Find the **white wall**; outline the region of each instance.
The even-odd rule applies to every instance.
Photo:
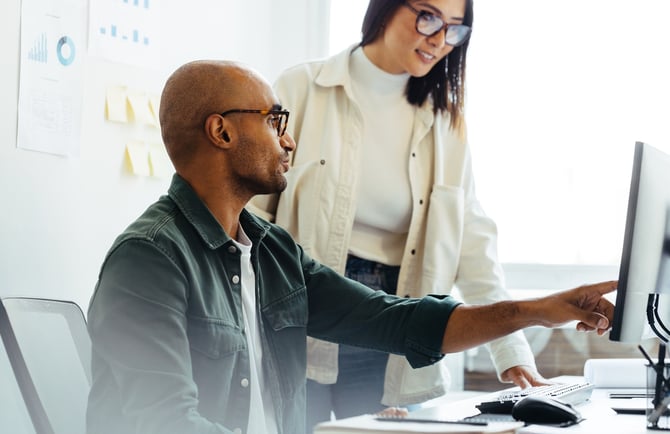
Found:
[[[328,8],[328,1],[298,0],[219,0],[161,1],[162,27],[162,59],[156,70],[146,70],[93,58],[86,58],[80,156],[62,157],[16,148],[20,34],[20,0],[3,0],[0,26],[3,30],[0,48],[3,55],[0,65],[0,228],[0,295],[27,295],[74,300],[85,310],[94,287],[101,262],[112,241],[134,218],[167,189],[170,178],[147,178],[131,175],[124,166],[124,144],[139,126],[112,123],[104,120],[104,100],[107,86],[118,85],[159,93],[167,76],[180,64],[197,58],[224,58],[242,61],[252,65],[272,81],[283,68],[305,59],[323,55],[327,48],[319,35],[328,28],[318,17],[321,8]],[[139,133],[159,138],[158,130]]]

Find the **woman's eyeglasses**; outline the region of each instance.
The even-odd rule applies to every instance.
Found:
[[[407,1],[403,4],[417,15],[415,28],[418,33],[425,36],[432,36],[446,29],[445,36],[445,44],[456,47],[464,43],[470,35],[471,29],[469,26],[461,24],[448,24],[436,15],[424,10],[418,10],[413,7]]]

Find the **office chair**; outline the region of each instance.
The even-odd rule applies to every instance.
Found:
[[[26,403],[26,400],[31,400],[30,396],[25,396],[25,401],[22,392],[26,387],[19,386],[19,378],[25,378],[25,376],[16,375],[12,367],[12,362],[10,359],[10,353],[14,356],[18,353],[15,351],[7,351],[5,347],[7,343],[3,333],[2,340],[0,340],[0,431],[15,434],[37,434],[31,416],[31,411]],[[47,416],[42,412],[44,420]],[[36,414],[35,418],[40,418]]]
[[[88,394],[91,382],[90,364],[91,346],[83,313],[75,303],[57,300],[19,297],[3,297],[0,301],[0,331],[15,377],[31,418],[35,434],[85,434],[85,418]]]

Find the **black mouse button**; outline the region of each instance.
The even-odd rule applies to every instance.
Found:
[[[580,413],[570,405],[545,396],[536,396],[530,395],[519,400],[514,406],[512,410],[512,416],[516,419],[527,423],[538,424],[572,424],[580,422],[582,418]]]

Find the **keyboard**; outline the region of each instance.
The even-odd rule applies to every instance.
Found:
[[[581,383],[556,384],[541,386],[530,387],[525,389],[516,388],[513,390],[502,391],[493,399],[482,402],[476,406],[481,413],[504,414],[511,414],[514,404],[521,399],[530,395],[535,395],[546,396],[560,401],[567,404],[576,405],[587,401],[590,397],[595,385],[587,382]]]

